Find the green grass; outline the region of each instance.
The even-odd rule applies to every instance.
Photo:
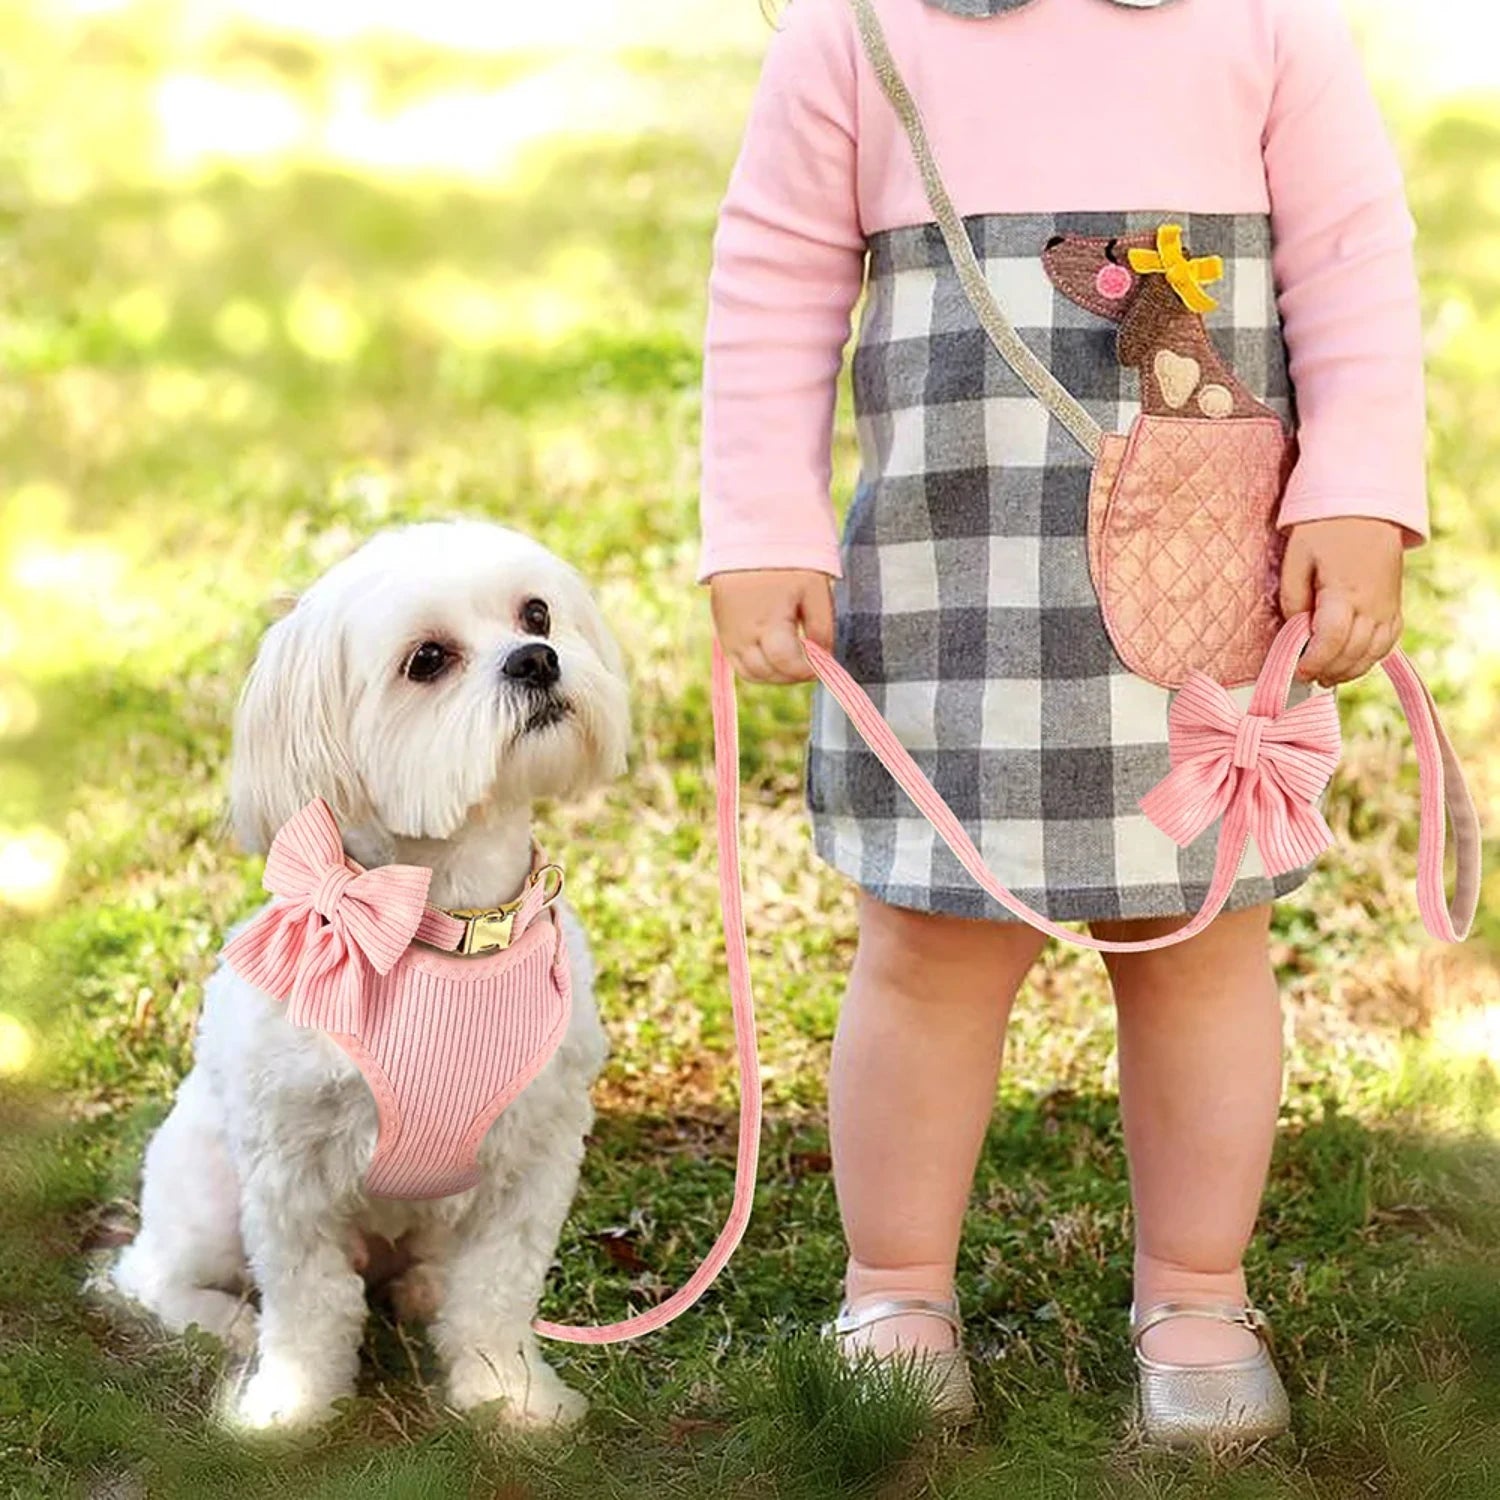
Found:
[[[1331,799],[1341,847],[1276,927],[1291,1027],[1283,1127],[1250,1275],[1275,1324],[1296,1410],[1296,1437],[1272,1452],[1216,1463],[1146,1453],[1128,1427],[1128,1202],[1114,1091],[1110,1011],[1096,960],[1051,952],[1022,997],[959,1269],[986,1417],[960,1440],[924,1432],[905,1393],[853,1384],[811,1335],[834,1301],[842,1253],[821,1119],[825,1063],[854,936],[851,892],[811,858],[799,797],[805,691],[743,693],[747,901],[771,1110],[755,1219],[738,1258],[699,1309],[647,1342],[555,1356],[594,1405],[580,1435],[527,1444],[444,1412],[427,1351],[382,1315],[373,1323],[359,1396],[325,1434],[270,1451],[235,1443],[213,1423],[218,1353],[108,1322],[77,1294],[90,1262],[128,1230],[140,1150],[187,1063],[196,1008],[225,925],[258,901],[258,870],[231,850],[220,826],[229,705],[274,602],[381,525],[440,514],[490,515],[535,533],[592,577],[630,657],[637,743],[628,779],[581,806],[544,812],[600,958],[600,996],[614,1044],[595,1141],[543,1311],[554,1318],[613,1318],[676,1285],[712,1238],[730,1196],[734,1094],[710,826],[706,608],[694,583],[698,347],[709,236],[755,67],[735,51],[624,53],[607,65],[652,105],[627,133],[541,137],[501,172],[376,169],[324,149],[180,162],[156,151],[160,80],[185,73],[262,90],[315,116],[356,76],[380,111],[524,83],[559,59],[367,40],[335,47],[243,25],[195,43],[146,4],[66,25],[39,6],[7,9],[0,31],[0,845],[26,837],[43,867],[63,840],[61,885],[7,911],[0,943],[0,1321],[0,1494],[297,1497],[787,1496],[1490,1497],[1500,1492],[1500,1114],[1496,902],[1462,952],[1426,945],[1410,899],[1416,783],[1398,713],[1378,680],[1345,695],[1350,747]],[[1500,721],[1500,404],[1500,105],[1479,102],[1401,119],[1430,299],[1436,545],[1413,559],[1409,641],[1449,718],[1491,827],[1500,775],[1491,747]],[[0,886],[22,900],[12,846]]]

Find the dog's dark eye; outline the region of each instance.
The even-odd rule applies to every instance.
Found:
[[[404,675],[410,680],[416,682],[429,682],[434,680],[446,670],[454,658],[454,653],[440,642],[428,641],[418,646],[407,659],[403,668]]]
[[[528,635],[547,636],[550,629],[550,613],[547,603],[537,597],[526,601],[521,610],[521,622]]]

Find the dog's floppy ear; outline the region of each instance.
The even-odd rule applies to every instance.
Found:
[[[251,852],[263,852],[283,823],[314,797],[325,800],[342,827],[362,816],[367,809],[360,778],[348,754],[350,702],[345,644],[336,622],[314,597],[306,596],[267,630],[241,695],[235,717],[230,787],[230,817],[240,843]]]
[[[603,669],[604,679],[590,684],[591,701],[585,706],[586,722],[594,754],[592,777],[607,781],[623,774],[627,767],[630,721],[630,692],[623,653],[586,581],[575,569],[566,570],[574,597],[576,626]]]
[[[587,585],[580,578],[578,588],[580,597],[579,630],[608,672],[622,682],[626,681],[625,661],[620,647]]]

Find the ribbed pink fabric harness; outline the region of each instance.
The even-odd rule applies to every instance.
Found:
[[[346,857],[336,822],[326,804],[315,800],[280,830],[268,855],[264,882],[275,898],[224,950],[224,961],[244,979],[285,1004],[290,1022],[324,1031],[360,1069],[376,1100],[380,1128],[364,1186],[375,1196],[428,1200],[472,1188],[479,1176],[477,1151],[491,1125],[553,1055],[568,1028],[571,994],[566,948],[545,863],[537,850],[523,898],[511,919],[509,946],[475,958],[455,954],[469,923],[426,904],[430,870],[394,865],[365,870]]]

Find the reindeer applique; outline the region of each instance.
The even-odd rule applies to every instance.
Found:
[[[1049,280],[1074,303],[1120,325],[1117,345],[1120,362],[1139,376],[1141,411],[1128,434],[1104,434],[1092,478],[1088,526],[1089,561],[1107,630],[1123,663],[1134,673],[1166,687],[1179,687],[1194,670],[1206,671],[1227,687],[1255,682],[1282,622],[1277,599],[1283,543],[1276,522],[1296,448],[1280,417],[1254,396],[1218,353],[1203,319],[1217,304],[1203,286],[1223,277],[1220,257],[1191,258],[1180,226],[1168,223],[1153,234],[1109,239],[1061,235],[1048,242],[1041,258]]]
[[[1139,374],[1142,411],[1156,416],[1202,416],[1214,421],[1235,418],[1280,418],[1252,395],[1217,351],[1202,317],[1218,305],[1203,287],[1222,278],[1224,269],[1220,256],[1191,258],[1184,247],[1182,227],[1166,223],[1156,233],[1109,239],[1059,236],[1049,242],[1041,259],[1050,281],[1071,301],[1120,325],[1117,347],[1121,363]]]

